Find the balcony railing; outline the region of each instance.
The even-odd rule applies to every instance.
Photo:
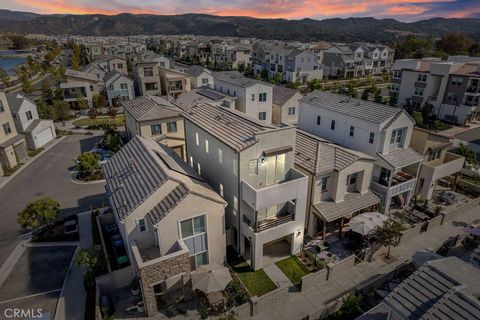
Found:
[[[478,87],[476,86],[471,86],[467,88],[466,91],[468,93],[479,93],[478,91]]]
[[[295,220],[295,214],[293,213],[288,213],[283,215],[277,216],[274,218],[261,220],[256,223],[253,223],[247,216],[243,215],[243,219],[244,223],[248,225],[255,233],[261,232],[269,229],[277,227],[281,225]]]
[[[392,178],[392,182],[390,188],[388,188],[386,181],[381,181],[378,177],[374,177],[374,181],[372,183],[372,189],[375,193],[386,195],[387,197],[391,197],[405,192],[414,188],[416,183],[416,178],[405,172],[401,171]]]

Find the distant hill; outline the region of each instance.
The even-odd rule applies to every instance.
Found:
[[[441,37],[446,31],[459,31],[467,34],[476,41],[480,41],[480,19],[457,19],[437,18],[410,23],[399,22],[393,19],[353,18],[342,19],[338,18],[321,20],[306,19],[298,20],[274,19],[262,19],[247,17],[223,17],[203,14],[163,15],[144,15],[122,14],[111,16],[94,14],[90,15],[40,15],[0,10],[0,32],[57,34],[99,35],[171,34],[186,34],[251,37],[271,39],[310,41],[320,40],[331,41],[355,41],[388,42],[406,34],[413,33],[428,37]]]

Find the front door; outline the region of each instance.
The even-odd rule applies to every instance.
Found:
[[[267,157],[267,161],[266,183],[267,185],[282,181],[285,179],[285,154],[281,154],[279,155]]]

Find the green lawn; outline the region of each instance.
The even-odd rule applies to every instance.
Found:
[[[124,115],[122,114],[123,115],[118,115],[114,118],[113,118],[109,116],[98,116],[94,119],[86,118],[73,121],[72,124],[75,126],[85,127],[94,126],[104,126],[108,125],[113,126],[120,126],[124,125],[125,121]]]
[[[304,275],[308,274],[309,272],[308,268],[301,262],[297,256],[291,256],[287,258],[280,261],[276,262],[276,264],[287,277],[295,284],[300,283],[301,279]]]

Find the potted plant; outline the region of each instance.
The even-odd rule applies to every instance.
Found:
[[[140,291],[139,286],[139,281],[137,277],[134,277],[131,282],[130,287],[132,295],[136,295],[135,296],[139,295]]]
[[[200,318],[203,319],[207,319],[209,318],[209,314],[208,307],[206,304],[201,304],[199,310],[198,310]]]
[[[141,313],[144,313],[145,311],[144,302],[139,302],[138,304],[137,302],[136,308],[137,306],[137,311]]]

